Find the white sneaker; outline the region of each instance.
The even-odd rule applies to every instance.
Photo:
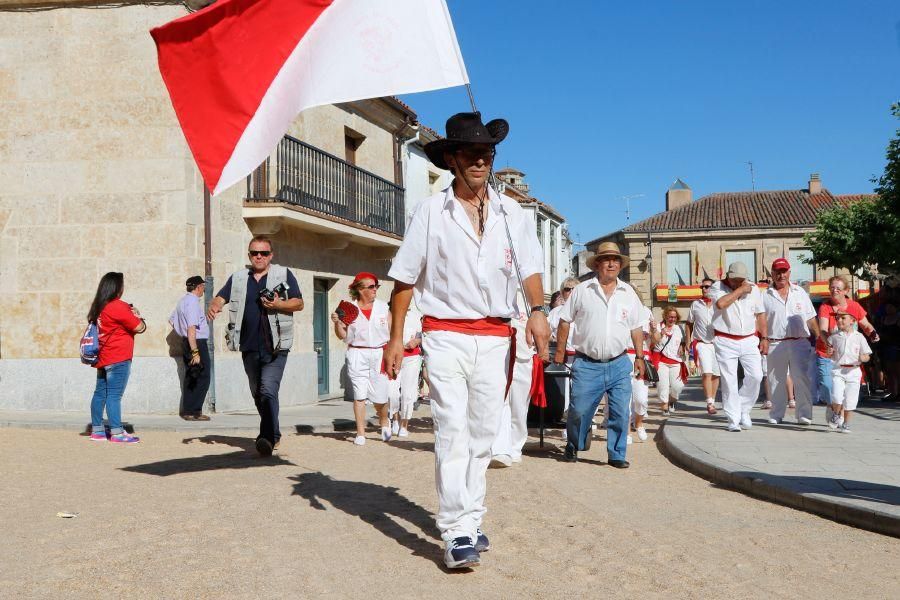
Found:
[[[382,440],[385,442],[391,441],[390,440],[392,436],[392,432],[390,427],[381,427],[381,432]]]
[[[362,446],[366,444],[366,440],[365,436],[361,435],[357,435],[354,440],[354,444],[358,446]]]
[[[728,423],[727,430],[730,432],[738,432],[742,431],[742,429],[740,425],[732,423]]]
[[[741,418],[740,423],[740,427],[743,429],[748,430],[752,428],[752,422],[749,416],[745,416]]]
[[[643,426],[639,427],[638,427],[636,431],[638,439],[642,442],[646,441],[648,437],[646,430]]]
[[[404,427],[400,427],[397,433],[398,437],[408,437],[409,433],[408,429]]]
[[[494,468],[503,468],[512,466],[512,459],[509,455],[503,454],[500,454],[492,456],[489,467]]]
[[[396,420],[392,420],[391,425],[391,431],[393,435],[397,435],[399,434],[400,426],[399,420],[394,419]]]
[[[800,417],[798,420],[798,424],[803,425],[810,425],[812,424],[812,420],[808,418],[804,417]]]
[[[768,418],[767,421],[770,424],[775,425],[780,424],[780,421],[776,419],[772,418]]]
[[[513,464],[517,464],[522,462],[522,455],[520,454],[516,454],[511,457],[512,462]]]
[[[632,435],[628,435],[627,438],[627,444],[625,445],[631,445],[633,444],[633,440]]]

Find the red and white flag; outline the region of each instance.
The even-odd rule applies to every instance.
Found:
[[[201,10],[150,31],[157,46],[160,70],[183,131],[206,185],[214,196],[245,177],[268,157],[300,111],[314,106],[424,91],[467,84],[468,77],[445,0],[221,0]]]

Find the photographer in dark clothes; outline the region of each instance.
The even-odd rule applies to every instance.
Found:
[[[279,443],[281,435],[278,422],[280,385],[293,337],[293,312],[302,310],[304,305],[296,278],[286,267],[271,263],[274,253],[271,240],[264,236],[255,236],[250,242],[248,249],[251,266],[233,273],[211,303],[207,315],[211,321],[220,313],[225,304],[229,304],[226,344],[230,350],[240,350],[254,401],[260,416],[260,433],[256,440],[256,449],[262,456],[269,456]]]

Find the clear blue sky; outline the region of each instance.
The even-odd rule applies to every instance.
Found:
[[[750,190],[749,160],[754,162],[757,190],[805,188],[810,172],[820,172],[824,187],[837,194],[871,192],[870,177],[883,173],[885,148],[900,123],[890,115],[890,104],[900,100],[900,0],[747,1],[742,3],[714,1],[624,3],[611,1],[447,0],[478,105],[486,119],[502,116],[510,121],[510,136],[499,148],[497,167],[511,165],[525,172],[534,195],[558,208],[568,219],[571,234],[581,243],[625,225],[624,196],[645,194],[631,201],[632,223],[664,209],[664,191],[677,176],[692,186],[695,199],[712,192]],[[404,96],[423,122],[442,133],[447,116],[469,108],[464,87]]]

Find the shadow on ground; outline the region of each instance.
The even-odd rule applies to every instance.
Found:
[[[413,555],[427,559],[446,571],[443,561],[443,547],[438,543],[440,536],[434,522],[434,515],[427,510],[400,494],[397,488],[365,482],[337,480],[320,472],[310,472],[289,478],[295,482],[293,495],[297,495],[309,501],[311,507],[318,510],[328,510],[323,501],[332,507],[367,523],[384,535],[409,549]],[[408,531],[397,519],[408,522],[421,530],[421,534]]]
[[[240,450],[225,454],[215,454],[196,457],[189,457],[165,460],[147,464],[124,467],[120,470],[131,472],[164,477],[179,474],[221,470],[228,470],[278,466],[295,464],[276,455],[269,457],[262,457],[257,454],[254,447],[255,440],[250,438],[215,435],[209,435],[184,439],[182,443],[187,444],[197,442],[213,445],[224,445],[239,448]]]

